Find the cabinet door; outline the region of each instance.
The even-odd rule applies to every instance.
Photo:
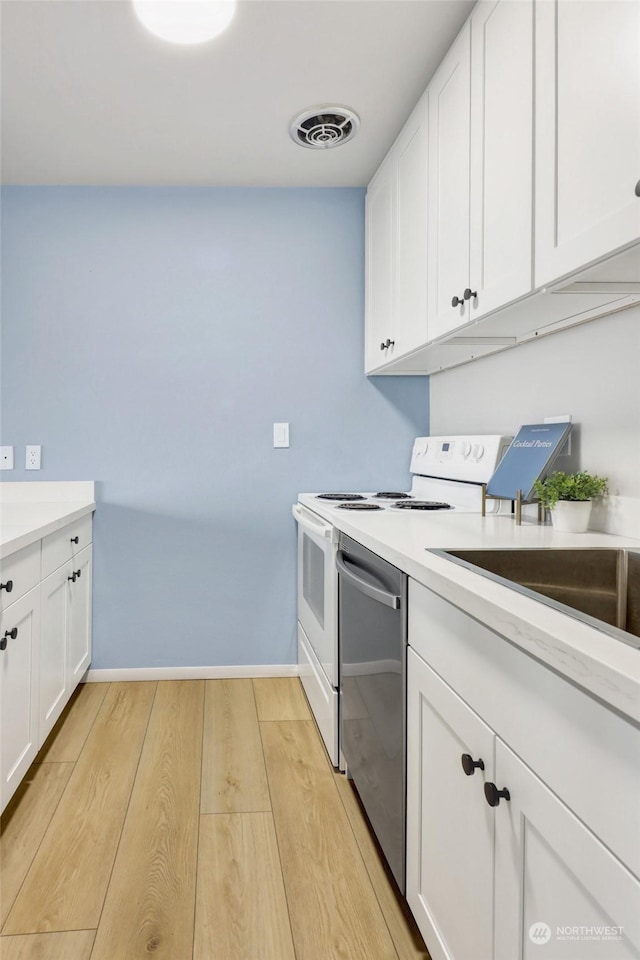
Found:
[[[365,367],[368,372],[382,365],[389,359],[389,348],[380,348],[388,340],[394,340],[395,240],[396,219],[394,214],[396,183],[393,156],[389,155],[368,188],[365,205],[366,256],[366,305]]]
[[[494,759],[494,734],[471,709],[449,688],[413,650],[408,650],[407,771],[407,899],[433,960],[467,960],[471,957],[486,959],[492,957],[493,873],[493,815],[483,798],[484,779],[493,779]],[[468,754],[476,761],[483,760],[484,770],[477,768],[472,775],[466,775],[461,764],[462,754]]]
[[[533,147],[533,0],[483,0],[474,9],[471,20],[471,134],[470,263],[469,288],[478,295],[469,301],[469,319],[479,317],[528,293],[532,287]]]
[[[68,698],[68,681],[66,661],[66,650],[69,610],[69,595],[71,583],[72,568],[70,564],[61,567],[44,580],[41,585],[41,601],[42,623],[40,653],[40,691],[39,724],[40,737],[43,742],[60,714]]]
[[[634,192],[640,176],[640,2],[629,0],[538,0],[536,7],[536,221],[535,282],[537,287],[552,281],[640,238],[640,199]]]
[[[461,298],[469,282],[470,168],[470,25],[468,21],[436,73],[429,88],[429,338],[434,339],[458,327],[468,319],[468,305],[452,307],[453,296]]]
[[[496,745],[496,783],[499,789],[507,787],[511,800],[501,800],[495,811],[495,960],[537,960],[541,955],[553,960],[631,960],[640,957],[640,883],[542,782],[498,739]],[[593,788],[602,792],[602,802],[610,805],[611,815],[615,816],[615,793],[607,794],[607,783],[594,783]]]
[[[396,267],[394,344],[389,357],[397,358],[426,343],[428,339],[427,324],[427,174],[428,94],[425,94],[408,120],[393,149],[397,180],[397,230]]]
[[[73,559],[73,572],[80,573],[75,582],[70,581],[69,588],[66,661],[67,665],[67,685],[69,693],[73,691],[89,666],[91,658],[91,609],[92,587],[92,549],[90,545]]]
[[[39,587],[36,587],[6,609],[0,618],[0,638],[7,643],[5,649],[0,651],[0,729],[1,733],[0,756],[1,781],[0,786],[0,809],[4,808],[36,755],[38,747],[38,645],[40,625],[40,606]]]

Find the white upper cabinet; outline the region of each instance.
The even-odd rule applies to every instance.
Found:
[[[635,0],[538,0],[536,7],[536,205],[535,286],[550,283],[640,239],[640,167],[640,3]]]
[[[427,132],[428,114],[426,94],[414,110],[368,189],[366,201],[366,371],[370,372],[422,345],[427,339]]]
[[[429,88],[429,339],[437,338],[465,322],[464,291],[469,281],[470,178],[470,127],[471,107],[470,92],[471,25],[468,21],[436,73]]]
[[[471,292],[469,320],[482,316],[529,293],[532,287],[533,153],[533,0],[491,0],[477,4],[471,17],[471,157],[470,184],[470,256],[469,285]]]
[[[435,76],[430,87],[430,171],[429,207],[431,228],[430,257],[430,339],[441,336],[532,291],[533,146],[533,0],[487,0],[478,4]]]
[[[365,365],[367,373],[385,361],[385,342],[394,340],[394,301],[395,274],[394,251],[395,225],[395,182],[392,157],[388,156],[368,188],[365,205],[366,264],[365,309],[366,318],[365,339]]]
[[[479,0],[370,186],[367,197],[367,292],[366,372],[431,374],[640,302],[640,0]]]
[[[428,100],[425,94],[412,114],[396,142],[395,150],[397,177],[397,196],[396,313],[394,357],[400,357],[427,341],[427,231],[428,223],[427,186]]]

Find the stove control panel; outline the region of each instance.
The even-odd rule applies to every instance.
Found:
[[[479,483],[488,482],[513,438],[501,435],[471,435],[461,436],[420,437],[414,441],[410,470],[412,474]]]

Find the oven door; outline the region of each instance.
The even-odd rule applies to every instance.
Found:
[[[337,534],[332,525],[297,503],[293,508],[293,514],[298,524],[298,566],[297,581],[298,619],[329,684],[336,689],[338,683],[337,616],[337,574],[335,564],[335,557],[337,549]]]

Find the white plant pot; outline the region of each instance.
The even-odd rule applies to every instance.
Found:
[[[560,532],[583,533],[587,531],[590,519],[592,500],[578,501],[567,501],[559,500],[551,511],[551,518],[554,529]]]

